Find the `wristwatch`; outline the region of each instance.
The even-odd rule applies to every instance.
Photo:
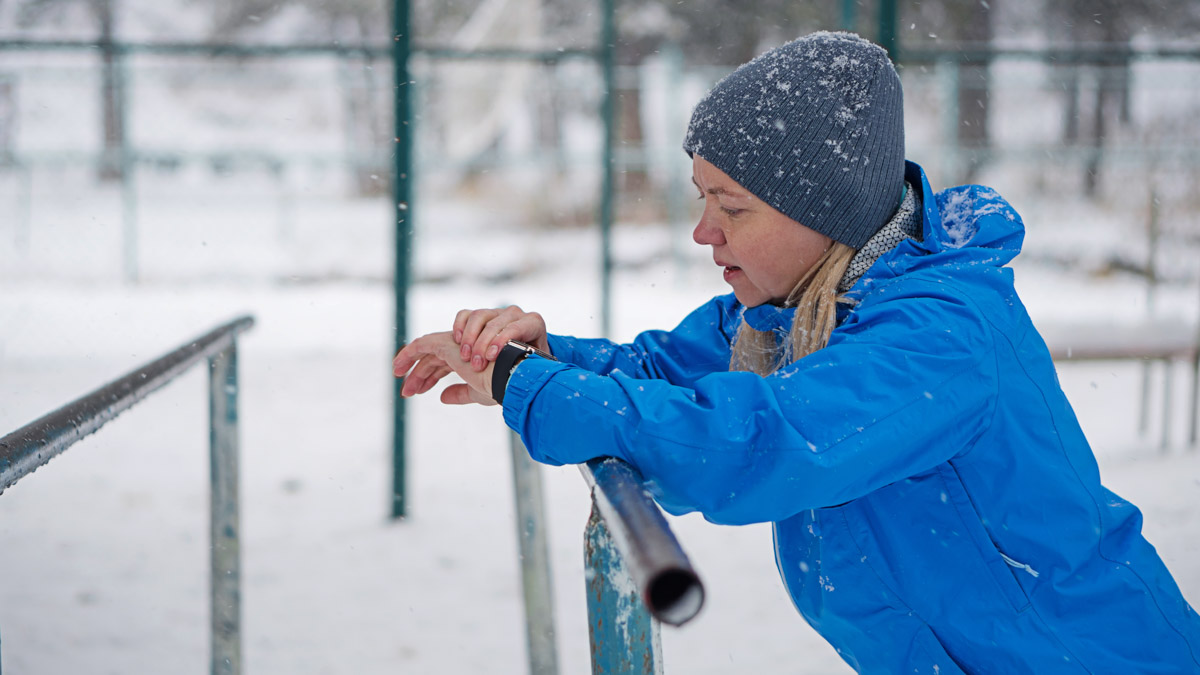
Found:
[[[549,353],[522,342],[511,340],[501,349],[495,360],[492,378],[492,396],[497,403],[502,404],[507,385],[512,373],[519,364],[530,355],[534,355],[551,360],[557,360]]]

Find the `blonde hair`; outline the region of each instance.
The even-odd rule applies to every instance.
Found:
[[[786,299],[785,306],[796,308],[789,336],[783,345],[778,345],[774,333],[755,330],[743,321],[733,342],[730,370],[751,371],[765,376],[794,361],[825,347],[836,324],[836,309],[838,302],[848,302],[838,294],[838,287],[856,250],[842,243],[834,242],[802,277]]]

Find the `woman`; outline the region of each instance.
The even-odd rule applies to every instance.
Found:
[[[967,185],[934,194],[920,167],[904,161],[901,87],[883,50],[850,34],[817,33],[767,52],[718,83],[695,109],[685,142],[704,211],[692,237],[711,251],[734,293],[708,301],[671,332],[648,331],[627,345],[549,335],[540,316],[516,309],[460,311],[450,332],[423,336],[401,350],[393,364],[406,396],[423,393],[452,370],[466,381],[443,390],[445,403],[497,403],[534,458],[553,465],[615,455],[639,468],[663,506],[673,513],[697,511],[718,524],[773,522],[778,569],[797,608],[855,670],[864,673],[1200,673],[1200,622],[1151,545],[1141,536],[1139,510],[1101,486],[1095,458],[1057,381],[1049,353],[1017,297],[1006,263],[1019,253],[1024,227],[1013,209],[991,189]],[[527,342],[542,356],[508,340]]]

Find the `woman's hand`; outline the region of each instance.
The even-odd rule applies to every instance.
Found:
[[[457,313],[453,328],[454,342],[458,343],[462,360],[469,362],[471,367],[477,372],[489,367],[509,339],[524,342],[549,353],[546,326],[541,314],[525,312],[515,305],[500,309],[463,310]]]
[[[401,396],[406,397],[426,393],[440,380],[451,372],[458,374],[466,383],[448,386],[441,394],[441,402],[451,404],[476,403],[486,405],[497,405],[491,394],[491,381],[494,365],[489,363],[482,369],[475,369],[470,362],[461,356],[460,349],[450,332],[428,334],[411,341],[393,359],[393,371],[395,376],[404,378]]]

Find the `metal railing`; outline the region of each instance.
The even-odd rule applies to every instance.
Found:
[[[643,486],[643,479],[632,466],[616,458],[600,458],[578,466],[591,490],[592,508],[584,534],[585,575],[592,673],[638,673],[649,675],[663,672],[660,623],[681,626],[699,614],[704,602],[704,587],[664,517]],[[529,457],[515,433],[511,442],[530,671],[531,675],[555,675],[557,671],[551,586],[538,467]]]
[[[253,327],[254,319],[246,315],[218,327],[171,352],[0,438],[0,493],[106,423],[206,358],[209,364],[211,516],[211,673],[233,675],[241,672],[239,507],[238,502],[238,420],[237,335]]]

